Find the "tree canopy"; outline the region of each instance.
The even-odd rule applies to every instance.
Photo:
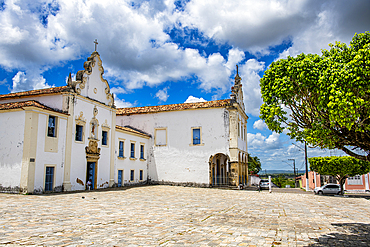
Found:
[[[322,50],[322,55],[312,54],[301,54],[296,57],[289,57],[272,63],[260,81],[262,96],[264,103],[260,109],[260,116],[266,123],[270,130],[280,133],[286,128],[290,137],[299,141],[305,141],[312,146],[331,149],[336,148],[340,149],[349,155],[362,160],[370,161],[370,38],[370,32],[355,34],[349,46],[344,43],[338,42],[329,45],[330,50]]]
[[[315,157],[309,158],[310,168],[311,170],[316,172],[322,175],[330,175],[336,177],[340,184],[342,193],[343,193],[343,185],[347,177],[351,177],[357,175],[361,175],[366,173],[370,171],[370,163],[366,161],[360,160],[353,157],[347,156],[339,157],[333,156],[331,157]]]
[[[250,174],[258,174],[261,169],[261,164],[260,160],[257,156],[253,157],[248,153],[248,170]]]

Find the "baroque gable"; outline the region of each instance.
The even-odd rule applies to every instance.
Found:
[[[88,98],[98,101],[114,108],[114,100],[113,95],[110,91],[110,86],[106,79],[103,78],[104,70],[100,56],[98,52],[94,51],[84,64],[84,70],[77,71],[76,77],[76,81],[72,81],[71,75],[69,76],[68,83],[69,86],[73,87],[76,93]]]

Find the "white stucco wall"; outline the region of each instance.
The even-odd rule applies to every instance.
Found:
[[[12,188],[20,186],[21,171],[23,151],[24,130],[25,126],[25,111],[13,111],[11,112],[0,112],[0,169],[0,186],[5,187],[10,187]]]
[[[37,148],[35,160],[35,176],[34,185],[35,193],[42,192],[45,188],[45,174],[46,166],[54,166],[54,182],[53,187],[60,187],[56,189],[61,191],[61,187],[63,183],[64,169],[65,150],[66,138],[67,116],[57,116],[57,137],[58,147],[56,152],[51,152],[45,151],[45,145],[47,145],[46,140],[49,114],[41,112],[40,111],[38,120],[37,143]],[[54,116],[51,112],[50,115]]]
[[[150,150],[149,139],[125,132],[117,130],[115,135],[116,139],[115,144],[115,183],[118,183],[118,170],[123,170],[123,185],[127,185],[145,182],[147,179],[148,174],[147,174],[149,150]],[[119,141],[124,141],[124,158],[119,158]],[[131,151],[131,143],[135,143],[135,159],[130,159]],[[144,146],[144,159],[140,159],[140,146],[142,143]],[[130,181],[130,174],[131,170],[134,170],[134,181]],[[141,182],[139,179],[140,170],[143,170],[143,179]]]
[[[155,136],[155,128],[167,128],[167,146],[154,146],[154,138],[151,139],[152,150],[148,158],[149,164],[149,178],[155,181],[174,182],[186,182],[204,184],[209,184],[209,160],[210,156],[220,152],[229,156],[229,120],[228,111],[223,108],[213,108],[209,109],[203,109],[179,111],[164,112],[152,114],[140,114],[128,116],[117,116],[117,125],[123,126],[128,125],[135,127]],[[192,146],[192,127],[202,127],[202,145]]]
[[[115,147],[111,147],[110,137],[110,133],[115,125],[112,121],[112,114],[114,114],[111,108],[94,102],[88,99],[85,99],[81,96],[77,96],[75,100],[73,119],[72,147],[71,160],[71,173],[70,179],[72,187],[72,190],[84,190],[86,181],[87,164],[85,147],[89,145],[89,139],[91,132],[90,127],[90,123],[93,118],[93,110],[95,105],[98,110],[96,117],[99,125],[97,130],[98,146],[100,149],[100,157],[97,163],[97,188],[108,188],[110,171],[110,149]],[[75,142],[76,126],[76,117],[80,116],[81,112],[83,113],[83,119],[86,121],[84,129],[84,137],[83,142]],[[102,126],[105,125],[109,126],[108,141],[108,146],[101,146],[102,134]],[[83,184],[80,184],[82,180]]]

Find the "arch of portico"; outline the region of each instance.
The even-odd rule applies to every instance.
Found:
[[[247,184],[248,182],[248,160],[247,153],[243,152],[239,152],[238,161],[239,159],[239,184]]]
[[[224,186],[228,186],[229,184],[229,175],[230,167],[229,163],[230,159],[229,156],[222,153],[218,153],[210,156],[209,161],[209,177],[210,181],[209,182],[212,187]]]

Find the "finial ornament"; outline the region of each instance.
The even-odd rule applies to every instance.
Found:
[[[95,51],[97,51],[97,48],[98,42],[96,38],[94,42],[95,46]]]
[[[236,68],[237,72],[235,78],[235,85],[237,85],[241,84],[241,79],[238,72],[238,65],[236,65]]]

